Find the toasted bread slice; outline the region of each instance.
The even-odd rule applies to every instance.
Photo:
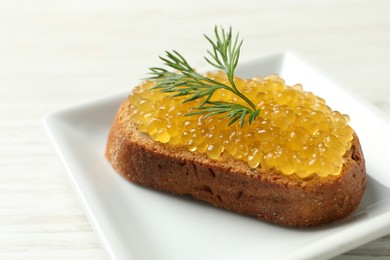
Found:
[[[131,182],[147,187],[177,194],[189,194],[197,199],[208,202],[215,206],[228,209],[241,214],[251,215],[268,222],[291,227],[305,227],[322,225],[348,216],[357,208],[366,187],[366,180],[365,163],[358,137],[354,134],[351,148],[344,156],[344,163],[341,174],[337,176],[320,177],[315,174],[306,178],[301,178],[295,175],[285,175],[274,170],[265,170],[261,168],[252,169],[244,162],[223,154],[219,160],[213,160],[204,154],[189,151],[185,148],[160,143],[153,140],[147,135],[138,131],[129,118],[129,101],[125,101],[119,109],[109,135],[106,151],[106,156],[111,163],[114,169]]]

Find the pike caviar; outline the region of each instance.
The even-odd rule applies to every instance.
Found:
[[[343,155],[350,149],[354,130],[348,125],[349,117],[329,108],[323,99],[303,90],[300,83],[291,87],[286,85],[283,79],[276,75],[272,75],[264,78],[242,79],[235,76],[234,80],[237,88],[255,104],[260,110],[259,116],[249,125],[247,120],[241,129],[238,122],[228,126],[228,119],[217,116],[208,117],[201,115],[183,116],[201,103],[201,99],[182,103],[187,97],[170,97],[171,93],[163,93],[158,90],[149,90],[154,86],[154,82],[145,82],[136,87],[130,96],[130,118],[140,131],[148,134],[156,141],[177,146],[185,146],[189,150],[207,154],[211,159],[219,159],[222,153],[226,153],[234,158],[245,161],[251,168],[260,167],[266,169],[274,168],[284,174],[289,175],[294,173],[303,178],[315,174],[323,177],[340,174],[343,163]],[[238,96],[224,89],[219,89],[214,94],[211,100],[231,102],[247,105]],[[223,72],[207,73],[206,76],[222,83],[229,84],[228,80]]]

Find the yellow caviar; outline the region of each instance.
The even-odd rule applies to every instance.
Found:
[[[291,87],[286,85],[283,79],[275,75],[263,78],[243,79],[235,77],[234,81],[238,89],[253,102],[260,111],[259,115],[249,126],[247,122],[241,129],[238,122],[228,126],[228,119],[216,116],[208,117],[201,115],[183,116],[201,104],[201,100],[196,100],[186,103],[182,103],[187,97],[170,97],[171,93],[162,93],[158,90],[149,90],[154,86],[154,82],[145,82],[135,88],[129,98],[131,118],[139,130],[148,134],[155,140],[164,143],[180,146],[186,146],[189,150],[207,154],[211,159],[217,159],[225,152],[234,158],[246,161],[251,168],[261,167],[267,169],[275,168],[282,173],[288,175],[294,173],[301,177],[306,177],[315,173],[322,177],[340,174],[343,163],[343,156],[350,148],[354,130],[348,125],[349,117],[329,108],[323,99],[303,90],[300,83]],[[212,100],[231,102],[247,105],[240,98],[228,91],[223,89],[215,91]],[[207,73],[206,76],[222,83],[229,84],[228,80],[223,72]]]

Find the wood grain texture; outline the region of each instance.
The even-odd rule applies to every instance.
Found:
[[[245,41],[241,58],[245,59],[287,49],[294,49],[335,79],[365,98],[378,107],[390,118],[390,92],[388,76],[390,65],[390,2],[383,0],[352,0],[306,1],[302,0],[284,1],[211,1],[201,0],[189,2],[176,0],[158,1],[94,1],[88,0],[50,1],[46,0],[26,1],[1,0],[0,5],[0,259],[107,259],[79,204],[66,178],[65,170],[47,141],[40,124],[42,116],[49,111],[89,98],[128,88],[145,75],[146,68],[158,62],[156,57],[166,49],[176,49],[182,51],[196,67],[204,65],[202,59],[207,43],[200,37],[204,33],[210,33],[214,24],[231,25],[239,30]],[[386,236],[336,258],[341,259],[390,259],[390,236]]]

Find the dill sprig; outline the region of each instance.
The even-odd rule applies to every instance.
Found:
[[[215,28],[215,41],[204,35],[212,46],[212,51],[207,51],[210,57],[204,57],[207,62],[214,67],[225,72],[230,84],[231,85],[224,84],[204,76],[198,73],[191,67],[183,56],[174,50],[172,52],[166,51],[166,57],[159,57],[164,63],[168,67],[175,70],[175,72],[171,72],[163,68],[157,67],[150,68],[150,75],[149,80],[156,82],[156,85],[151,89],[158,89],[162,92],[172,93],[171,97],[187,96],[183,103],[199,99],[203,99],[201,105],[193,108],[193,112],[185,114],[187,116],[204,114],[206,117],[220,115],[228,119],[230,125],[239,120],[240,128],[244,125],[246,116],[248,115],[248,123],[250,124],[255,120],[259,113],[252,101],[238,90],[234,81],[234,72],[237,66],[240,54],[240,50],[243,40],[239,41],[238,34],[233,38],[231,26],[227,32],[222,27],[220,32],[217,26]],[[245,101],[247,105],[243,105],[236,103],[220,101],[211,101],[213,94],[219,89],[224,89],[233,93]]]

